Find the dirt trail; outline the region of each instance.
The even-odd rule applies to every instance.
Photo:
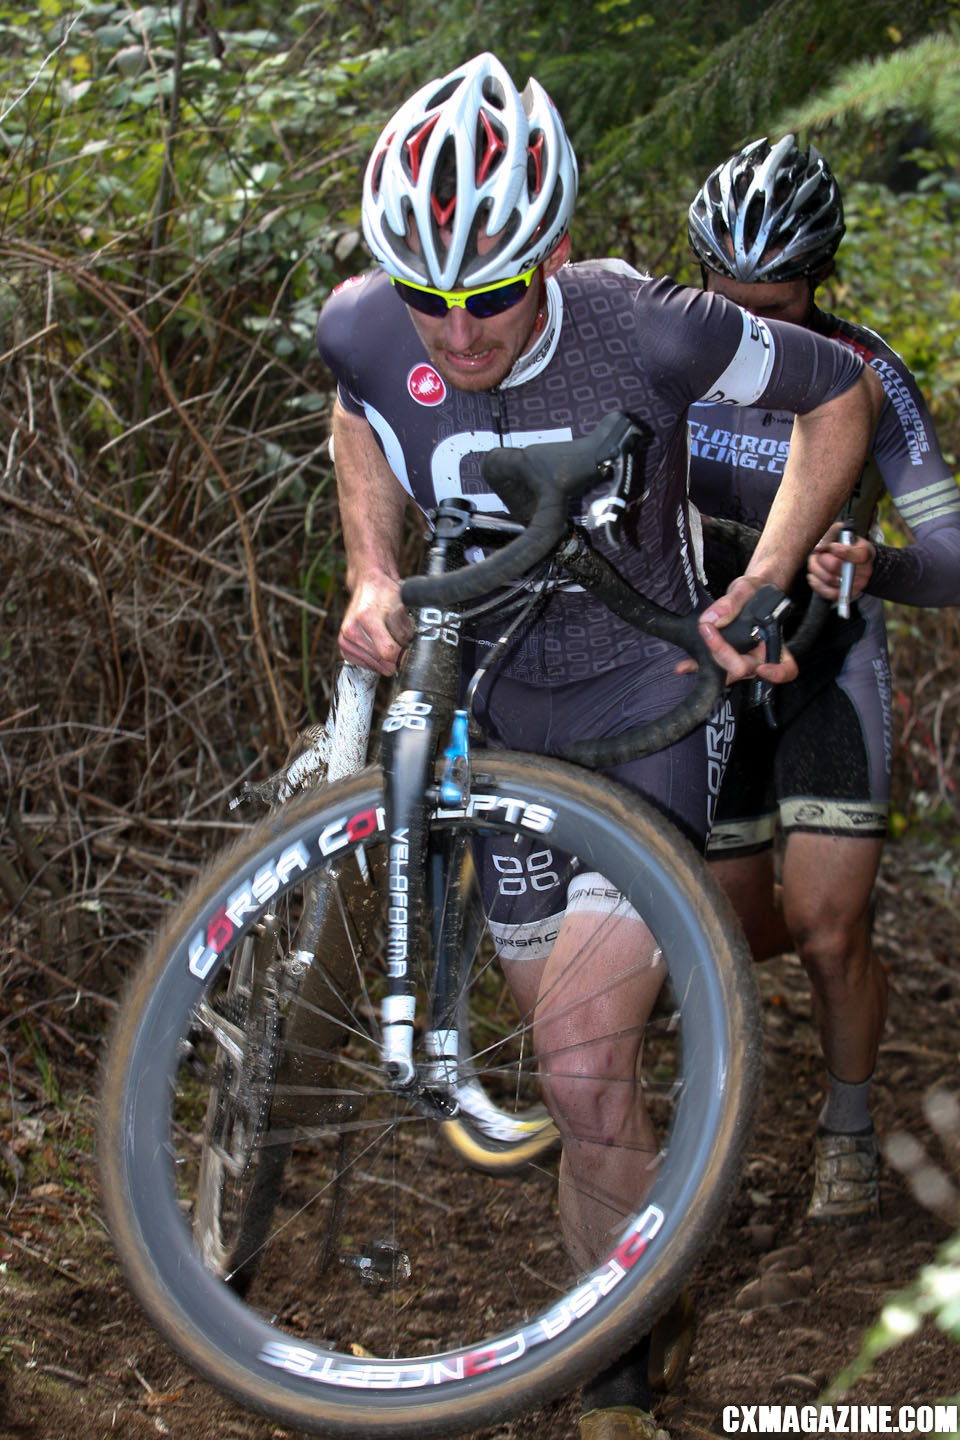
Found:
[[[761,968],[767,1042],[766,1092],[741,1187],[721,1236],[693,1282],[699,1325],[690,1367],[680,1390],[661,1401],[659,1418],[674,1440],[719,1436],[724,1405],[808,1403],[857,1350],[861,1334],[889,1292],[908,1282],[950,1232],[915,1201],[899,1175],[883,1173],[881,1219],[854,1230],[813,1231],[803,1220],[810,1184],[810,1140],[821,1099],[821,1078],[804,979],[794,958],[785,957]],[[0,1437],[4,1440],[132,1440],[160,1435],[190,1440],[294,1440],[292,1432],[239,1409],[190,1374],[157,1338],[127,1293],[100,1222],[91,1152],[94,1111],[89,1070],[59,1070],[61,1100],[52,1103],[34,1057],[10,1051],[11,1074],[0,1105],[0,1292]],[[923,1116],[923,1095],[938,1082],[960,1089],[960,957],[957,952],[957,904],[936,851],[896,845],[887,852],[880,886],[875,938],[890,981],[890,1016],[875,1087],[874,1115],[882,1135],[903,1127],[939,1153]],[[946,1337],[929,1326],[883,1359],[850,1397],[861,1404],[929,1404],[960,1389],[960,1352]],[[577,1401],[570,1399],[475,1436],[475,1440],[576,1440]],[[19,1123],[10,1129],[10,1094],[16,1095]]]

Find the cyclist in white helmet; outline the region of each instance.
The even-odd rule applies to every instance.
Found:
[[[392,118],[375,147],[364,177],[362,215],[365,238],[376,258],[394,278],[447,291],[479,289],[520,276],[542,263],[566,236],[579,184],[576,159],[555,107],[539,83],[531,78],[521,96],[495,57],[482,56],[443,81],[426,84]]]
[[[534,79],[520,93],[497,58],[485,53],[420,89],[386,125],[371,154],[363,187],[363,230],[379,269],[341,285],[324,307],[318,327],[319,351],[338,381],[333,433],[350,598],[339,636],[344,657],[390,675],[412,630],[399,593],[399,551],[408,501],[427,512],[442,498],[463,494],[488,511],[502,507],[483,480],[479,459],[490,448],[581,437],[616,409],[639,415],[649,431],[645,483],[626,505],[619,546],[599,525],[594,542],[638,588],[681,614],[704,605],[703,634],[732,681],[756,672],[776,682],[796,673],[791,659],[766,665],[762,651],[742,657],[723,641],[722,628],[763,582],[787,586],[860,472],[880,389],[851,353],[792,327],[758,325],[721,299],[639,275],[619,261],[569,262],[578,165],[556,108]],[[677,652],[640,635],[582,592],[560,589],[516,635],[511,651],[477,689],[474,710],[492,742],[557,755],[574,736],[614,734],[668,708],[689,683]],[[618,945],[597,950],[592,992],[571,995],[563,1026],[539,1037],[577,1057],[575,1081],[544,1065],[547,1098],[564,1139],[559,1203],[566,1247],[586,1269],[608,1252],[622,1196],[643,1194],[656,1172],[656,1141],[636,1084],[640,1033],[659,984],[653,950],[649,982],[623,993],[624,1038],[611,1048],[589,1045],[608,984],[651,940],[635,913],[618,925]],[[686,410],[707,394],[745,405],[761,398],[796,409],[805,460],[803,485],[790,476],[746,574],[710,604],[698,571],[686,492]],[[561,893],[530,884],[530,908],[498,942],[505,972],[522,1009],[530,1013],[618,897],[582,876]],[[656,805],[702,848],[733,727],[726,702],[707,724],[667,750],[608,772]],[[653,1436],[644,1341],[584,1393],[583,1440]],[[501,626],[477,621],[476,646],[495,641]],[[603,492],[587,493],[580,518],[589,527]]]
[[[741,715],[707,854],[734,903],[758,960],[795,948],[808,973],[828,1082],[814,1140],[815,1178],[807,1216],[819,1223],[854,1223],[876,1215],[879,1199],[877,1144],[868,1101],[886,1010],[886,978],[870,943],[869,905],[887,825],[892,727],[883,599],[928,606],[960,603],[960,493],[941,453],[931,418],[913,377],[901,358],[872,331],[819,310],[814,298],[817,285],[831,273],[844,228],[843,204],[835,179],[821,153],[787,135],[775,143],[757,139],[713,170],[689,208],[689,237],[708,292],[724,295],[760,318],[776,318],[838,341],[860,355],[884,384],[884,400],[867,464],[843,510],[855,542],[837,542],[838,524],[811,562],[811,583],[821,596],[836,601],[842,561],[857,563],[851,618],[832,616],[798,679],[775,694],[776,730],[755,710]],[[765,405],[732,411],[697,405],[690,410],[691,498],[703,513],[762,527],[777,495],[791,445],[792,415]],[[884,488],[917,538],[909,548],[889,548],[867,538]],[[774,887],[774,839],[777,826],[783,836],[782,887]]]

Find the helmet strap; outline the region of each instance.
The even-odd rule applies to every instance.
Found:
[[[540,334],[545,327],[548,315],[548,306],[546,285],[543,274],[543,268],[542,264],[538,267],[537,276],[537,281],[539,288],[539,296],[538,307],[532,331],[532,337]]]

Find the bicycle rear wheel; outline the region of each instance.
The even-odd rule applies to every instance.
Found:
[[[123,1007],[108,1055],[101,1094],[100,1172],[110,1228],[133,1290],[161,1332],[202,1374],[243,1402],[304,1430],[338,1436],[395,1437],[461,1433],[530,1407],[595,1373],[667,1307],[716,1229],[736,1179],[760,1077],[759,1023],[752,968],[731,912],[696,855],[654,811],[620,788],[578,769],[538,757],[485,753],[476,759],[472,798],[463,810],[438,811],[430,821],[434,835],[497,836],[500,850],[531,839],[605,877],[639,910],[662,950],[668,979],[643,1041],[643,1090],[658,1134],[659,1158],[652,1190],[613,1226],[608,1252],[588,1276],[575,1271],[559,1238],[556,1161],[536,1155],[512,1175],[464,1169],[442,1138],[453,1117],[432,1103],[430,1089],[399,1095],[385,1085],[377,1044],[390,922],[373,882],[386,847],[381,774],[373,769],[297,801],[253,830],[205,875],[153,946]],[[341,926],[338,941],[325,923],[321,946],[339,949],[319,991],[300,988],[280,1003],[275,1055],[262,1071],[273,1098],[267,1116],[249,1095],[230,1178],[241,1184],[271,1149],[285,1154],[244,1299],[226,1283],[236,1256],[201,1243],[204,1157],[219,1096],[230,1090],[239,984],[266,913],[294,926],[306,878],[328,885]],[[498,1109],[528,1115],[537,1103],[537,1064],[527,1023],[517,1014],[484,925],[465,927],[459,1026],[469,1032],[470,1073]]]

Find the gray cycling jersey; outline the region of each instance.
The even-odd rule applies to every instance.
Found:
[[[915,538],[915,544],[902,548],[880,546],[868,593],[905,604],[929,606],[960,605],[960,491],[943,458],[929,412],[910,371],[899,356],[871,330],[814,309],[812,328],[848,347],[874,369],[883,383],[885,395],[869,461],[850,506],[858,533],[867,534],[884,487]],[[720,411],[711,406],[694,406],[689,415],[691,451],[691,498],[702,512],[762,528],[778,486],[788,452],[793,415],[765,406]]]
[[[595,543],[640,590],[675,613],[687,613],[702,600],[688,513],[686,409],[701,396],[745,404],[765,399],[807,410],[851,387],[861,364],[850,352],[793,327],[760,323],[722,298],[643,277],[620,263],[591,262],[563,268],[547,285],[548,314],[545,328],[497,390],[477,393],[452,389],[430,364],[406,309],[382,272],[346,283],[326,304],[318,328],[318,348],[338,381],[340,403],[368,421],[394,473],[424,512],[446,497],[467,496],[482,509],[502,513],[502,503],[483,482],[480,463],[486,449],[583,437],[609,412],[625,409],[649,427],[646,485],[624,513],[620,546],[595,527]],[[676,650],[622,622],[590,595],[571,588],[553,593],[480,688],[476,706],[492,743],[562,756],[573,738],[615,735],[668,711],[688,691],[692,677],[675,675]],[[729,708],[723,708],[706,724],[667,750],[616,768],[616,777],[663,810],[697,845],[705,842],[732,736]],[[502,622],[474,623],[471,635],[481,649],[499,636]],[[589,528],[604,486],[579,501],[580,517]]]
[[[549,320],[545,331],[501,387],[477,394],[448,387],[429,362],[408,313],[383,271],[349,282],[330,297],[317,327],[320,353],[338,380],[340,401],[348,411],[367,418],[393,471],[423,511],[447,496],[469,496],[484,510],[501,511],[501,502],[483,483],[479,460],[486,449],[573,438],[589,433],[612,410],[628,410],[651,428],[646,487],[624,516],[625,544],[613,549],[598,529],[595,541],[627,578],[654,601],[685,614],[701,600],[688,517],[686,411],[695,400],[709,398],[728,406],[760,403],[803,412],[848,389],[856,380],[861,363],[847,350],[796,327],[758,321],[721,297],[642,276],[625,266],[587,262],[565,267],[548,282]],[[534,683],[563,684],[628,663],[659,663],[664,647],[643,637],[590,597],[568,591],[556,594],[505,662],[504,672]],[[604,496],[600,486],[584,498],[581,517],[589,526],[592,504]]]
[[[884,485],[917,541],[904,549],[881,546],[868,592],[857,602],[861,620],[845,626],[833,620],[815,655],[802,664],[799,678],[775,696],[780,728],[772,733],[757,715],[743,716],[718,804],[709,853],[733,858],[770,847],[778,814],[783,830],[881,838],[885,834],[891,775],[891,686],[881,597],[913,604],[940,605],[960,602],[960,493],[943,460],[927,408],[906,365],[874,332],[815,310],[813,328],[841,342],[874,368],[884,384],[885,397],[870,457],[848,507],[857,533],[868,534]],[[792,414],[763,406],[729,411],[699,404],[690,409],[691,499],[702,512],[762,528],[777,490],[789,450]]]

